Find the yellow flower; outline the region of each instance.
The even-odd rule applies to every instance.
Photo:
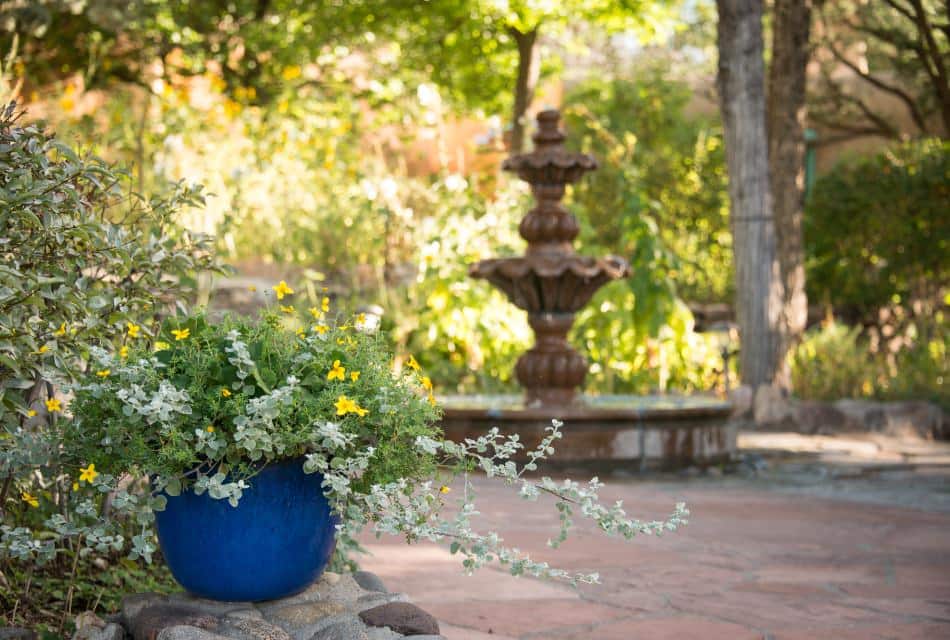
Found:
[[[42,345],[38,350],[33,353],[37,354],[44,354],[49,350],[47,345]]]
[[[343,381],[345,378],[345,368],[341,366],[340,360],[335,360],[332,367],[327,376],[327,380],[338,380]]]
[[[222,388],[221,391],[221,395],[226,398],[231,396],[232,394],[230,390],[226,388]]]
[[[312,307],[307,309],[314,319],[318,320],[322,319],[324,314],[316,307]]]
[[[252,285],[248,286],[248,291],[252,292],[256,292],[257,291],[257,287],[255,285]]]
[[[428,401],[430,405],[434,407],[437,406],[437,402],[435,397],[433,393],[429,393],[428,397]]]
[[[127,322],[127,333],[128,337],[133,338],[133,339],[139,337],[141,327],[131,322]]]
[[[366,321],[366,317],[365,313],[359,313],[356,318],[356,324],[361,325],[365,325]]]
[[[109,369],[103,369],[96,372],[96,375],[101,378],[105,378],[109,376],[111,374],[111,370]]]
[[[54,333],[55,336],[60,337],[65,336],[67,332],[65,322],[63,322],[60,326]]]
[[[27,416],[31,418],[36,416],[37,415],[37,411],[33,409],[29,409],[27,412]]]
[[[205,430],[209,433],[214,433],[215,431],[215,427],[212,425],[208,425]]]
[[[72,486],[72,490],[74,491],[78,491],[80,487],[79,483],[77,482],[73,482]]]
[[[360,372],[358,371],[352,371],[350,375],[352,381],[354,381],[354,382],[358,380],[360,376]]]
[[[36,508],[39,506],[39,502],[37,498],[29,493],[25,491],[21,493],[21,500],[26,503],[31,507]]]
[[[305,332],[303,328],[302,327],[298,327],[295,331],[296,335],[301,338],[305,337]]]
[[[350,413],[355,413],[361,417],[362,417],[368,414],[368,410],[361,407],[353,400],[344,395],[340,395],[335,405],[338,416],[344,416]]]
[[[169,349],[170,347],[169,343],[162,341],[157,341],[154,346],[154,351],[158,352]]]
[[[128,357],[128,354],[129,350],[127,346],[122,346],[119,351],[119,354],[120,358],[124,359]]]
[[[177,329],[170,331],[174,337],[176,341],[186,340],[190,335],[190,329],[188,328],[179,330]]]
[[[286,295],[294,294],[294,291],[285,281],[281,280],[278,284],[271,288],[276,292],[276,296],[278,300],[282,300]]]
[[[419,371],[421,368],[419,364],[414,357],[415,356],[410,355],[407,362],[407,366],[415,371]]]
[[[287,314],[294,314],[296,309],[292,306],[290,306],[280,305],[280,311]]]
[[[95,469],[95,465],[91,462],[86,468],[80,470],[79,482],[93,483],[99,474]]]
[[[301,76],[302,72],[301,67],[296,65],[292,65],[284,68],[281,73],[282,77],[285,81],[291,81]]]
[[[57,398],[51,398],[45,401],[45,405],[47,409],[47,411],[51,413],[56,412],[62,412],[62,406],[61,401]]]
[[[324,313],[329,312],[330,302],[330,301],[329,297],[324,296],[326,297],[322,297],[321,308]]]
[[[447,493],[451,492],[451,488],[447,486],[443,485],[444,486],[441,486],[439,490],[441,494],[447,494]]]
[[[314,325],[312,328],[313,331],[321,335],[325,334],[329,329],[329,327],[325,325],[319,324],[321,325]]]
[[[421,379],[421,383],[424,389],[431,392],[433,387],[431,380],[428,376],[423,376]]]

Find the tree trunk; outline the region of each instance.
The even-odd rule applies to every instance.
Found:
[[[724,131],[731,207],[730,222],[732,227],[736,285],[736,308],[741,342],[740,371],[743,382],[753,388],[772,383],[779,368],[779,327],[781,322],[783,294],[780,269],[776,255],[776,240],[771,205],[766,127],[762,21],[762,0],[717,0],[718,16],[718,84]]]
[[[808,62],[811,9],[811,0],[775,0],[772,27],[772,59],[769,71],[768,115],[768,141],[770,181],[778,259],[783,287],[783,304],[779,353],[779,367],[774,383],[784,388],[790,387],[789,373],[785,356],[789,348],[797,342],[806,326],[807,308],[802,231],[804,192],[806,66]]]
[[[524,34],[513,27],[510,31],[518,46],[518,70],[515,89],[510,148],[511,153],[520,153],[524,149],[525,127],[527,120],[527,111],[533,99],[536,86],[539,76],[539,64],[537,44],[538,27]]]

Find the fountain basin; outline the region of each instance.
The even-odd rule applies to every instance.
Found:
[[[727,401],[705,396],[648,396],[618,395],[586,396],[575,404],[559,407],[526,405],[521,395],[457,395],[439,398],[444,410],[442,426],[447,438],[456,440],[484,435],[491,427],[497,426],[503,434],[518,434],[528,450],[535,447],[554,418],[563,421],[562,438],[556,444],[557,454],[543,465],[549,469],[583,468],[595,471],[628,471],[669,470],[693,466],[704,467],[728,462],[736,452],[737,426],[729,421],[732,406]]]

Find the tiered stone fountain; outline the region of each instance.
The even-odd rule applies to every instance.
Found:
[[[509,157],[502,166],[530,184],[537,204],[523,219],[518,230],[528,244],[525,256],[485,260],[471,266],[469,275],[487,280],[504,292],[513,304],[528,312],[528,321],[536,336],[536,344],[517,361],[516,376],[525,391],[523,398],[508,396],[458,396],[445,398],[444,430],[449,438],[470,437],[482,433],[491,426],[499,426],[504,432],[518,432],[529,447],[541,438],[552,417],[565,421],[557,458],[561,464],[606,467],[644,468],[713,463],[728,458],[735,449],[735,431],[728,426],[729,403],[706,397],[581,396],[578,392],[588,371],[588,361],[569,344],[567,337],[576,314],[600,288],[612,280],[629,276],[628,262],[617,257],[592,258],[576,254],[572,245],[580,230],[576,219],[561,203],[567,185],[576,182],[586,172],[598,168],[593,156],[569,152],[562,146],[566,136],[559,128],[560,115],[555,109],[538,114],[533,152]]]

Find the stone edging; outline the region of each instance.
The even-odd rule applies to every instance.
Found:
[[[165,595],[150,593],[131,595],[123,599],[121,612],[105,621],[88,612],[77,617],[77,630],[72,640],[394,640],[410,636],[417,640],[445,640],[434,617],[409,602],[405,595],[387,592],[381,580],[369,571],[343,575],[326,571],[318,581],[301,593],[281,600],[255,603],[221,602],[197,598],[185,593]]]

